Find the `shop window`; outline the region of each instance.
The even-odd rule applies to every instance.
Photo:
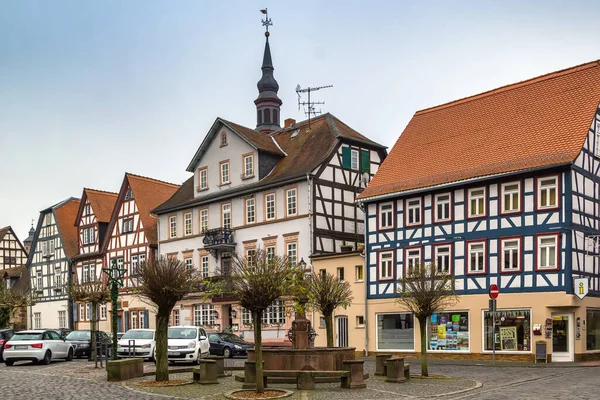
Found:
[[[398,313],[394,314],[377,314],[377,350],[408,350],[413,351],[415,346],[414,337],[414,318],[413,314],[405,313]]]
[[[500,310],[496,312],[496,319],[495,332],[493,329],[493,321],[492,312],[484,311],[484,349],[487,351],[493,351],[494,342],[496,351],[517,351],[530,352],[532,347],[531,334],[530,310]]]
[[[587,327],[586,336],[586,350],[591,351],[600,350],[600,310],[593,310],[587,309],[586,322]]]
[[[428,349],[434,351],[468,351],[470,346],[469,325],[469,319],[468,312],[445,312],[433,314],[428,320],[429,333],[428,338]]]

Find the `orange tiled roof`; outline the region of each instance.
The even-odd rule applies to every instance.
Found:
[[[94,214],[98,222],[106,223],[110,222],[111,216],[116,202],[118,198],[118,193],[109,192],[86,188],[84,188],[84,192],[87,199],[90,203]]]
[[[55,208],[56,221],[61,234],[66,255],[69,258],[73,258],[78,252],[78,237],[77,228],[75,225],[75,221],[79,210],[80,200],[76,199],[70,199],[70,200]]]
[[[142,222],[147,240],[152,244],[158,243],[157,238],[157,219],[151,215],[151,211],[168,199],[179,189],[180,185],[173,184],[158,180],[128,173],[125,174],[132,191]]]
[[[365,199],[371,197],[433,186],[466,179],[535,168],[572,163],[580,153],[600,99],[600,61],[595,61],[493,90],[428,109],[418,111],[411,120],[367,188],[357,199]]]

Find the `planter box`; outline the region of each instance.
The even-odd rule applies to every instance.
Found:
[[[107,381],[122,381],[144,376],[143,375],[143,358],[128,358],[130,359],[112,360],[108,361],[107,366]]]

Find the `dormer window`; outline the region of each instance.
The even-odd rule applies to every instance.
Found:
[[[86,245],[91,244],[95,242],[95,231],[93,227],[88,227],[90,228],[84,228],[82,231],[82,237],[83,235],[82,241],[84,245]]]
[[[254,157],[253,153],[249,153],[251,154],[247,154],[243,155],[243,159],[244,173],[242,177],[242,179],[250,178],[254,176]]]
[[[227,138],[227,134],[226,132],[222,132],[220,135],[220,147],[224,147],[228,145]]]
[[[230,183],[230,165],[229,160],[225,161],[220,162],[220,181],[221,185],[228,184]]]

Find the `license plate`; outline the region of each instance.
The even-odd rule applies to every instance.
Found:
[[[180,352],[168,352],[168,355],[172,356],[176,356],[180,355]]]
[[[26,345],[15,345],[15,349],[18,350],[26,350],[30,347]]]

